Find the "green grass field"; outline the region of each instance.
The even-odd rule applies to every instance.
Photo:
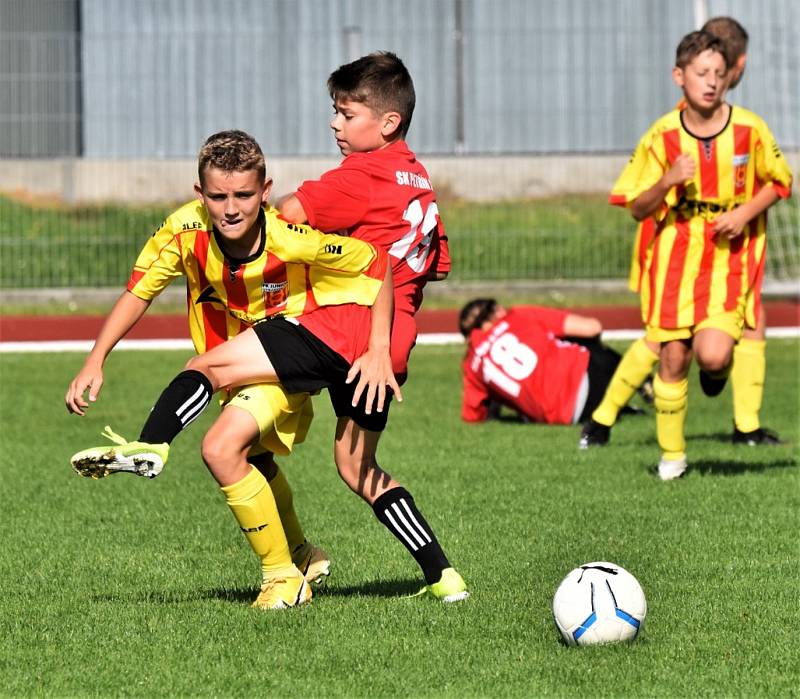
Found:
[[[370,696],[491,697],[588,696],[663,697],[708,696],[796,696],[800,674],[800,647],[798,643],[799,391],[800,342],[771,339],[763,422],[791,441],[791,446],[758,449],[731,446],[731,389],[715,400],[702,396],[693,370],[687,435],[691,472],[679,482],[662,483],[649,471],[658,458],[652,415],[622,420],[606,449],[578,452],[577,429],[501,422],[472,426],[460,422],[459,347],[417,347],[404,405],[396,405],[379,453],[381,462],[411,490],[473,592],[468,602],[448,607],[427,599],[403,599],[420,585],[419,573],[405,550],[384,531],[368,508],[338,481],[331,455],[333,421],[325,395],[316,400],[317,417],[308,441],[283,463],[309,537],[329,550],[334,562],[331,578],[307,608],[267,613],[248,608],[259,582],[256,562],[198,456],[199,437],[217,412],[214,407],[176,441],[166,472],[152,481],[121,475],[102,481],[81,480],[68,466],[70,453],[95,443],[105,423],[133,439],[157,393],[186,359],[182,352],[117,352],[108,360],[105,391],[86,419],[67,415],[61,400],[83,357],[79,354],[0,354],[3,493],[0,619],[0,696]],[[645,589],[650,609],[642,636],[631,645],[573,649],[559,643],[549,610],[553,592],[567,571],[589,560],[611,560],[634,572]]]

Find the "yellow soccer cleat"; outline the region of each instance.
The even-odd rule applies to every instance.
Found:
[[[154,478],[161,472],[168,458],[169,448],[168,443],[154,444],[142,442],[129,442],[106,426],[103,435],[117,446],[103,446],[90,448],[74,454],[71,458],[72,467],[79,475],[96,479],[102,478],[114,473],[126,472],[145,477]]]
[[[458,572],[453,568],[448,568],[443,570],[440,580],[436,583],[424,587],[418,592],[410,597],[416,597],[429,594],[439,601],[446,603],[451,603],[461,601],[469,597],[465,582]]]
[[[327,553],[322,549],[306,541],[292,557],[293,562],[303,575],[309,584],[321,584],[330,575],[330,560]]]
[[[259,595],[251,606],[255,608],[269,610],[286,609],[310,602],[312,597],[312,591],[305,578],[298,568],[294,566],[292,568],[281,571],[277,571],[264,579]]]

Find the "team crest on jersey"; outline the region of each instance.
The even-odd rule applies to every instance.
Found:
[[[288,281],[283,281],[279,282],[265,282],[261,284],[262,293],[264,297],[265,309],[269,313],[270,309],[282,307],[287,303],[288,293]]]
[[[732,163],[734,170],[734,179],[735,195],[741,194],[744,190],[746,185],[747,171],[747,166],[749,162],[750,156],[748,153],[734,155]]]

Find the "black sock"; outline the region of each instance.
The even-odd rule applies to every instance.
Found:
[[[153,407],[139,437],[139,441],[157,444],[162,442],[171,443],[178,433],[199,416],[209,403],[213,394],[211,384],[205,375],[195,370],[185,370],[175,377],[162,393]]]
[[[407,490],[401,487],[397,487],[385,492],[373,503],[373,509],[377,518],[408,550],[421,568],[427,584],[433,584],[440,580],[442,571],[450,565],[440,545],[428,524],[416,507],[413,498]]]

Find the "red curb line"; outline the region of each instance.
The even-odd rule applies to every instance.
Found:
[[[0,340],[5,342],[67,340],[90,340],[96,337],[104,320],[104,316],[77,315],[73,316],[8,316],[0,318]],[[130,339],[184,339],[189,337],[188,324],[186,316],[153,314],[144,316],[126,337]],[[641,329],[641,321],[638,307],[623,306],[572,307],[573,312],[598,318],[605,329]],[[458,310],[448,309],[444,310],[422,310],[417,315],[418,333],[443,333],[458,332]],[[774,301],[765,303],[768,327],[800,327],[800,302],[790,301]]]

